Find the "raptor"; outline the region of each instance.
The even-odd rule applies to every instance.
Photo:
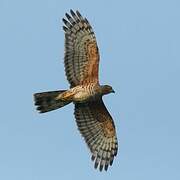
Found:
[[[65,14],[66,18],[63,18],[64,25],[63,29],[65,33],[65,52],[64,61],[66,77],[71,87],[67,90],[63,90],[44,92],[34,94],[34,99],[37,109],[40,113],[44,113],[58,109],[70,103],[74,103],[75,108],[74,113],[78,128],[84,139],[92,155],[92,160],[95,161],[94,166],[95,168],[99,168],[100,171],[108,169],[109,165],[112,165],[114,158],[117,154],[118,144],[114,122],[102,99],[103,96],[114,92],[113,88],[108,85],[100,85],[98,73],[100,56],[94,32],[88,20],[85,18],[77,11],[70,10],[70,13]]]

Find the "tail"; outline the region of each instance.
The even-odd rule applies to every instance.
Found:
[[[72,102],[71,100],[62,100],[58,98],[57,98],[60,94],[66,91],[67,90],[60,90],[58,91],[54,91],[38,93],[34,94],[34,99],[36,107],[37,105],[37,110],[41,113],[49,112],[50,111],[55,110],[64,106]]]

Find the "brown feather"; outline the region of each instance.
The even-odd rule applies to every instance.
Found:
[[[65,32],[65,55],[64,62],[66,74],[68,80],[71,86],[72,87],[83,84],[86,84],[90,82],[98,83],[98,77],[99,59],[99,55],[98,48],[95,36],[91,26],[86,18],[83,18],[81,14],[77,11],[75,12],[71,10],[70,15],[66,13],[66,19],[62,18],[65,25],[63,28]]]
[[[117,154],[118,144],[116,134],[116,132],[113,120],[111,116],[107,110],[102,100],[101,98],[100,100],[88,102],[86,103],[76,103],[75,106],[75,116],[78,127],[88,146],[91,151],[92,155],[92,160],[96,162],[94,166],[95,168],[99,167],[100,171],[103,169],[107,170],[109,165],[113,165],[112,164],[114,158]]]

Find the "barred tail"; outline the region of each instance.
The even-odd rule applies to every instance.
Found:
[[[56,99],[60,94],[66,91],[67,90],[61,90],[57,91],[43,92],[34,94],[34,99],[36,107],[37,105],[37,110],[41,113],[49,112],[50,111],[55,110],[64,106],[72,102],[71,100],[64,100]]]

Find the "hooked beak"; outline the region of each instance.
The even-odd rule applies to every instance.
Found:
[[[114,93],[116,92],[112,89],[112,91],[110,92]]]

